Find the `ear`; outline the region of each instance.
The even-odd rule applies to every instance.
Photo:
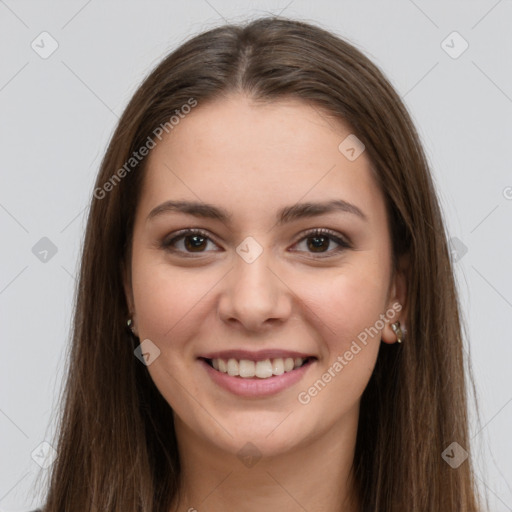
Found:
[[[121,265],[121,273],[123,282],[123,286],[126,300],[128,307],[129,313],[129,317],[132,319],[135,313],[133,293],[131,278],[131,263],[129,259],[123,258]]]
[[[399,258],[398,267],[392,279],[390,288],[389,299],[386,311],[386,324],[381,334],[381,340],[386,343],[391,344],[397,342],[397,336],[393,330],[391,324],[399,321],[402,329],[406,328],[408,315],[407,306],[407,278],[409,267],[409,255],[403,255]]]

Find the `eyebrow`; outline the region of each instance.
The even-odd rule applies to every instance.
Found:
[[[277,213],[277,225],[282,225],[300,219],[314,217],[334,212],[342,212],[351,214],[360,217],[363,221],[368,221],[368,218],[362,210],[355,205],[346,201],[339,199],[322,202],[318,202],[314,203],[310,202],[299,203],[281,208]],[[221,207],[206,203],[191,201],[179,201],[169,200],[152,209],[147,218],[148,221],[162,214],[173,212],[179,212],[195,216],[199,218],[206,218],[218,220],[225,224],[229,224],[232,219],[232,214],[225,209]]]

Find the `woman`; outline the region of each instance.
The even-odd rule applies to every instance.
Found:
[[[378,68],[349,43],[313,25],[279,18],[264,18],[242,26],[224,26],[194,37],[168,56],[141,85],[124,112],[104,158],[94,191],[85,238],[74,325],[74,335],[60,429],[44,512],[91,510],[112,511],[272,510],[347,511],[480,511],[469,450],[465,371],[457,296],[442,217],[424,153],[406,107]]]

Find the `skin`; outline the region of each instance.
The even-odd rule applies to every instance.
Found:
[[[196,107],[151,151],[135,221],[131,260],[125,276],[125,289],[138,337],[151,340],[161,353],[147,368],[153,381],[174,412],[176,432],[182,464],[181,501],[174,503],[173,510],[255,510],[359,511],[351,474],[361,397],[375,365],[380,343],[395,343],[397,338],[388,321],[361,349],[307,404],[299,403],[298,394],[308,390],[346,352],[357,337],[397,303],[405,304],[406,285],[403,272],[392,273],[390,235],[384,199],[372,176],[366,151],[351,162],[337,147],[351,132],[348,126],[320,114],[318,110],[297,99],[261,104],[239,94]],[[215,350],[244,349],[255,351],[269,348],[296,350],[317,357],[299,382],[271,397],[255,399],[236,396],[214,384],[197,357]],[[351,213],[334,212],[277,226],[275,212],[282,207],[305,201],[315,202],[341,198],[359,207],[367,217],[366,221]],[[147,220],[152,209],[170,199],[200,201],[223,207],[233,215],[229,225],[179,212],[164,213]],[[313,228],[330,228],[352,245],[337,253],[338,243],[326,240],[318,253],[303,232]],[[174,242],[176,253],[160,245],[184,228],[202,228],[209,236],[195,253],[191,238]],[[250,265],[235,250],[248,235],[256,239],[264,252]],[[236,455],[249,441],[256,447],[261,458],[249,468]],[[391,320],[405,322],[404,308]]]

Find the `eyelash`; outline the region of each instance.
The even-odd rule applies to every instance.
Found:
[[[314,255],[313,257],[318,259],[325,258],[338,254],[344,250],[352,248],[351,244],[342,238],[334,231],[324,228],[315,228],[304,233],[302,237],[293,245],[295,245],[309,238],[324,236],[341,246],[333,250],[322,253],[309,253]],[[176,242],[189,236],[198,236],[213,241],[206,231],[199,229],[188,228],[178,232],[170,239],[164,239],[161,244],[162,249],[175,253],[183,253],[188,255],[184,257],[195,257],[194,254],[202,254],[201,252],[197,253],[189,253],[177,250],[171,246],[176,243]],[[324,256],[318,255],[320,254],[324,254]]]

